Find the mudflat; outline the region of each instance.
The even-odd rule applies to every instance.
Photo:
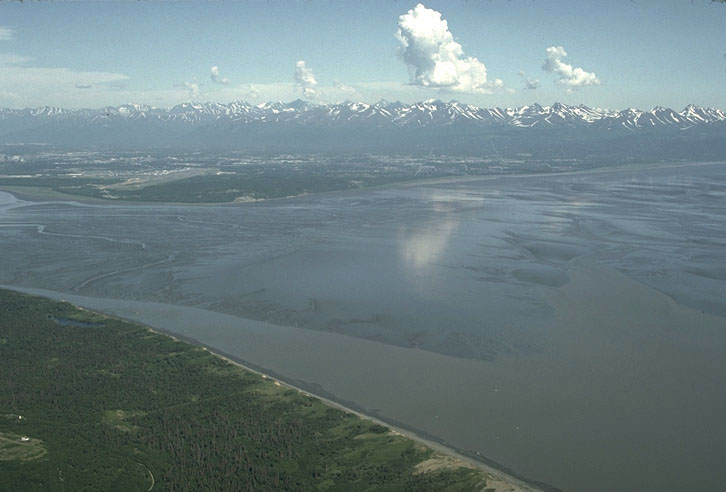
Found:
[[[194,339],[292,383],[468,453],[504,465],[519,474],[569,491],[680,490],[695,484],[712,491],[722,483],[726,431],[720,423],[726,404],[720,384],[726,352],[726,235],[726,165],[720,164],[682,165],[648,169],[428,182],[240,205],[210,206],[95,204],[20,201],[0,193],[0,231],[4,253],[0,259],[0,283],[16,287],[45,289],[78,304],[125,317]]]

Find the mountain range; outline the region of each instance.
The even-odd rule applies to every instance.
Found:
[[[499,144],[506,150],[514,149],[536,151],[542,147],[575,147],[602,142],[647,140],[651,142],[680,142],[689,147],[696,143],[723,148],[718,142],[726,137],[726,114],[723,110],[689,105],[680,111],[667,108],[611,110],[555,103],[551,107],[535,104],[514,108],[483,108],[461,103],[431,100],[410,104],[383,101],[373,104],[354,102],[318,104],[297,100],[289,103],[272,102],[253,105],[245,102],[217,103],[185,103],[167,109],[135,104],[97,109],[66,109],[48,106],[34,109],[0,109],[0,144],[41,143],[79,147],[98,146],[131,148],[170,147],[275,151],[412,151],[481,152]]]

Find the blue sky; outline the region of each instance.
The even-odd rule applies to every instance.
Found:
[[[340,1],[311,0],[298,2],[265,1],[261,2],[26,2],[0,3],[0,107],[64,106],[85,108],[136,102],[166,107],[186,101],[277,100],[289,101],[298,97],[320,102],[396,100],[453,99],[486,107],[561,102],[611,108],[669,106],[679,109],[689,103],[726,108],[726,6],[703,0],[615,0],[603,1],[529,0],[427,1],[414,11],[418,2],[394,1]],[[209,76],[212,66],[218,67],[217,83]]]

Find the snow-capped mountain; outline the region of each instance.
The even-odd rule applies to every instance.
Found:
[[[446,139],[452,146],[463,139],[470,143],[476,138],[505,135],[518,138],[546,135],[550,138],[560,135],[568,137],[584,135],[611,138],[615,135],[640,134],[695,134],[701,132],[723,134],[726,130],[726,114],[723,110],[689,105],[681,111],[659,107],[648,110],[628,109],[617,111],[556,103],[551,106],[535,104],[514,108],[483,108],[452,101],[429,100],[410,104],[383,101],[373,104],[349,101],[332,104],[318,104],[297,100],[289,103],[271,102],[254,105],[240,101],[228,103],[185,103],[167,109],[135,104],[97,109],[66,109],[55,107],[27,109],[0,109],[0,143],[25,142],[82,145],[152,145],[167,146],[186,145],[234,148],[262,147],[282,140],[310,147],[315,141],[323,148],[328,139],[333,147],[378,145],[384,142],[417,145],[430,139]]]
[[[629,108],[621,111],[617,111],[556,103],[551,106],[532,105],[515,108],[482,108],[466,104],[429,100],[408,105],[383,101],[373,104],[350,102],[331,104],[315,104],[297,100],[289,103],[271,102],[254,105],[239,101],[224,104],[211,102],[201,103],[183,103],[168,109],[157,108],[145,105],[131,104],[94,110],[88,109],[66,109],[49,106],[31,109],[0,109],[0,120],[34,119],[40,122],[75,119],[99,124],[116,119],[170,122],[194,125],[220,122],[263,123],[279,123],[288,122],[321,124],[348,121],[369,121],[389,124],[400,127],[449,126],[458,122],[474,122],[480,125],[507,125],[516,127],[579,126],[597,125],[606,128],[621,127],[631,129],[676,125],[683,128],[726,121],[726,113],[719,109],[690,105],[679,112],[668,108],[656,107],[648,111]]]

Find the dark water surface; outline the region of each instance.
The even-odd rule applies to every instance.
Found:
[[[726,351],[726,164],[707,164],[557,175],[432,182],[241,205],[193,206],[21,202],[0,191],[0,284],[62,292],[69,300],[188,336],[236,357],[386,419],[495,460],[528,477],[571,491],[642,491],[719,490],[726,479],[726,392],[723,385]]]

